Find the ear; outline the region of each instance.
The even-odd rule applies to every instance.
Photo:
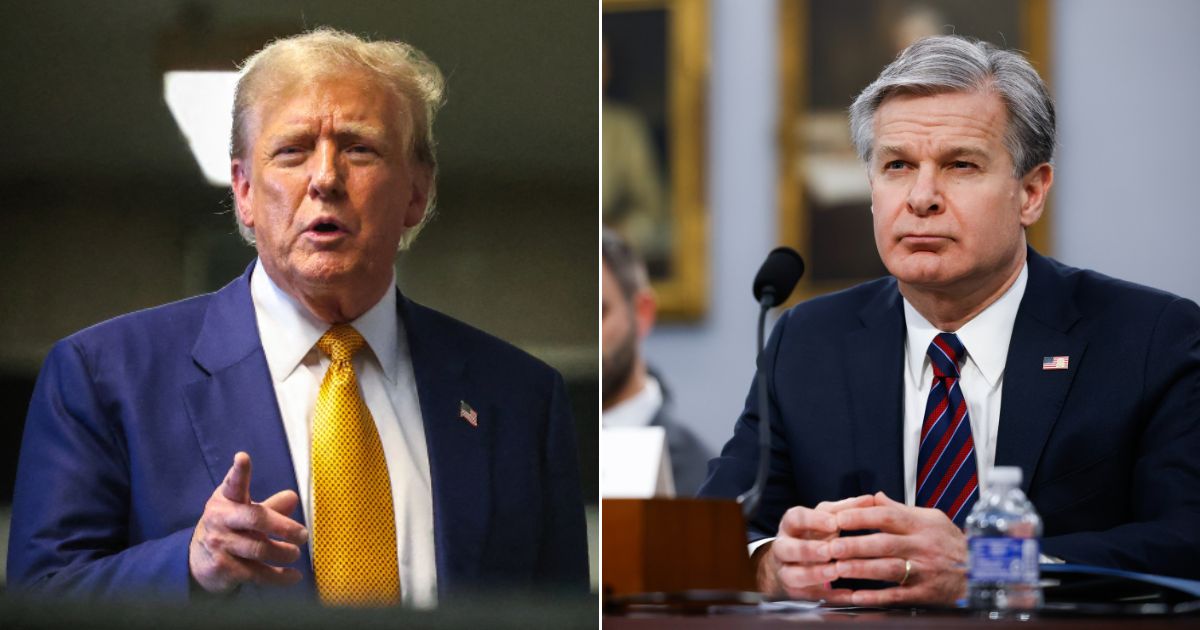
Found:
[[[637,330],[638,339],[643,340],[648,336],[655,322],[657,307],[656,297],[651,289],[640,289],[632,298],[634,318]]]
[[[1043,214],[1049,191],[1052,185],[1054,176],[1052,166],[1048,163],[1044,163],[1027,172],[1021,179],[1021,200],[1020,219],[1022,226],[1029,227],[1038,221]]]
[[[420,224],[425,215],[433,184],[433,175],[431,167],[421,164],[414,164],[413,175],[408,202],[405,208],[404,224],[406,228],[412,228]]]
[[[246,163],[241,158],[234,158],[231,162],[231,185],[234,198],[235,206],[239,221],[249,229],[254,228],[251,198],[250,178]]]

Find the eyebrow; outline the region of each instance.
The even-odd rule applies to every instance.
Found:
[[[371,125],[353,122],[347,122],[339,125],[334,134],[335,138],[342,140],[365,139],[377,142],[384,142],[388,136],[387,129]]]
[[[952,158],[971,157],[982,160],[990,159],[990,155],[981,149],[969,146],[954,146],[940,153],[941,159]],[[896,145],[884,145],[877,148],[876,155],[879,157],[904,156],[907,152],[903,147]]]
[[[875,152],[876,157],[899,155],[905,153],[901,147],[893,145],[882,145]]]
[[[967,146],[961,146],[952,148],[944,154],[948,157],[969,157],[981,160],[986,160],[991,158],[990,154],[978,148]]]
[[[347,122],[339,125],[333,134],[335,139],[340,143],[358,140],[364,140],[379,144],[387,144],[388,134],[386,129],[371,125],[353,122]],[[312,126],[307,124],[296,124],[286,126],[269,136],[275,143],[282,142],[286,143],[312,139],[317,134]]]

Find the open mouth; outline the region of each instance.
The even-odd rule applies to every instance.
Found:
[[[332,217],[319,218],[308,225],[307,232],[319,235],[329,236],[348,232],[345,226]]]

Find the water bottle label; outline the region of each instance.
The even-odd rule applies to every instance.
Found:
[[[969,539],[969,564],[968,579],[972,582],[1013,583],[1033,583],[1039,579],[1039,545],[1037,539],[997,537],[977,537]]]

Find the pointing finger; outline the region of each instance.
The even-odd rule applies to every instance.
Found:
[[[234,502],[246,504],[250,502],[249,486],[251,477],[251,460],[249,455],[244,452],[238,452],[234,457],[234,461],[221,486],[221,493],[227,499]]]

